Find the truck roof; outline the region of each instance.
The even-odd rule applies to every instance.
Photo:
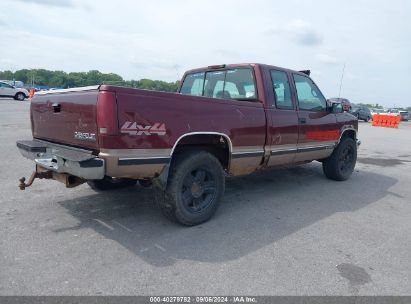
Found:
[[[299,71],[271,65],[259,63],[238,63],[236,64],[230,64],[210,65],[211,66],[197,68],[186,71],[185,74],[188,74],[198,72],[214,70],[235,68],[248,67],[253,67],[258,66],[266,68],[271,69],[281,70],[295,73],[307,76],[307,71],[309,70],[303,71]]]

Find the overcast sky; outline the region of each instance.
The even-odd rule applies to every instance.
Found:
[[[85,71],[96,69],[101,71],[118,73],[126,79],[150,78],[171,81],[178,79],[186,69],[222,63],[259,62],[295,69],[311,69],[313,78],[327,97],[338,96],[343,67],[346,63],[341,95],[354,102],[379,103],[388,106],[411,106],[410,90],[411,76],[411,1],[405,0],[378,1],[358,0],[333,1],[329,0],[246,1],[238,0],[153,0],[149,1],[23,0],[1,0],[0,21],[0,70],[28,68],[42,68],[68,71]]]

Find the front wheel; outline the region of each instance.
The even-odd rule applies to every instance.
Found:
[[[104,179],[98,180],[91,180],[87,181],[87,184],[94,190],[98,192],[117,189],[134,186],[137,182],[137,180],[131,179],[121,178],[117,178],[105,177]]]
[[[204,151],[195,150],[190,152],[184,152],[176,158],[172,167],[169,184],[166,190],[164,201],[160,203],[161,210],[166,217],[183,225],[188,226],[198,225],[210,219],[217,210],[220,200],[224,192],[225,182],[224,171],[218,159],[211,154]]]
[[[322,163],[323,171],[327,178],[339,181],[343,181],[348,179],[351,175],[354,169],[356,163],[357,157],[357,147],[355,141],[351,138],[345,136],[334,150],[330,157]]]

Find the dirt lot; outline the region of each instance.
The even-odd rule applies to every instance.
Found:
[[[222,205],[214,218],[201,226],[186,228],[171,223],[164,219],[153,202],[153,190],[138,187],[99,195],[85,185],[72,189],[65,189],[63,185],[53,181],[36,181],[32,188],[22,191],[18,190],[18,178],[29,175],[33,169],[33,163],[21,157],[15,146],[15,140],[32,138],[28,113],[29,103],[0,99],[0,169],[0,295],[98,295],[105,294],[128,295],[215,295],[219,294],[280,295],[411,295],[411,123],[402,123],[399,130],[372,127],[367,123],[360,123],[359,137],[362,141],[356,170],[351,179],[345,182],[330,181],[323,176],[320,163],[315,163],[287,170],[269,171],[245,177],[229,179]]]

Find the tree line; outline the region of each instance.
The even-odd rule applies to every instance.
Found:
[[[109,84],[144,89],[171,92],[176,92],[179,85],[179,81],[171,82],[167,82],[159,80],[144,79],[136,80],[124,80],[120,75],[113,73],[103,73],[97,70],[91,70],[87,72],[73,72],[67,73],[63,71],[54,71],[43,69],[23,69],[13,72],[9,70],[4,71],[0,71],[0,80],[16,80],[24,82],[26,87],[39,86],[46,86],[50,88],[68,88],[104,84]],[[359,103],[359,105],[364,105],[370,108],[383,108],[383,106],[378,104],[367,104]],[[401,108],[400,109],[411,111],[411,107]]]
[[[14,80],[24,82],[26,87],[41,86],[46,86],[50,88],[68,88],[104,84],[118,85],[143,89],[173,92],[177,92],[179,81],[173,82],[167,82],[159,80],[144,79],[136,80],[124,80],[120,75],[113,73],[103,73],[97,70],[91,70],[87,72],[73,72],[67,73],[63,71],[54,71],[43,69],[22,69],[14,72],[8,70],[4,71],[0,71],[0,79],[5,80]]]

